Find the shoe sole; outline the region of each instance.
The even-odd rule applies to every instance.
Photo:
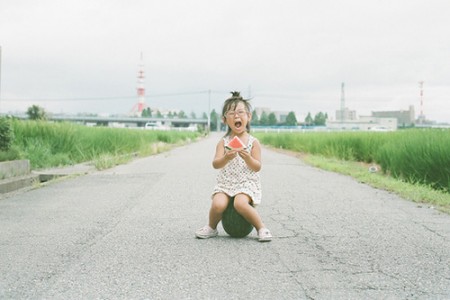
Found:
[[[208,236],[196,235],[197,238],[201,239],[205,239],[217,237],[217,234],[215,235]]]

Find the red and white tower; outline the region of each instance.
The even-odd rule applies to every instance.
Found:
[[[144,85],[145,79],[143,57],[143,55],[141,51],[140,61],[137,79],[137,92],[138,100],[137,104],[134,105],[132,110],[132,114],[136,116],[140,116],[142,115],[142,111],[146,108],[145,99],[145,87]]]

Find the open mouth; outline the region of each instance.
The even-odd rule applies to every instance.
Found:
[[[234,124],[236,128],[240,128],[242,126],[242,122],[240,121],[236,121]]]

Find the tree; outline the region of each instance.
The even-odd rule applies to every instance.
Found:
[[[314,124],[317,126],[324,126],[326,124],[327,116],[327,115],[321,112],[320,112],[316,114],[314,118]]]
[[[256,110],[253,110],[252,116],[251,125],[259,125],[259,120],[258,116],[256,112]]]
[[[192,119],[196,119],[197,118],[195,112],[191,112],[190,117]]]
[[[263,111],[261,114],[260,120],[259,121],[260,125],[261,125],[265,126],[269,124],[269,119],[267,113]]]
[[[294,112],[290,111],[292,112],[289,112],[286,118],[286,125],[289,126],[296,126],[297,124],[297,120]]]
[[[213,109],[210,114],[210,130],[213,131],[217,131],[218,115],[214,109]]]
[[[152,111],[150,107],[146,107],[148,108],[145,108],[142,112],[141,116],[144,117],[152,117]]]
[[[163,116],[159,110],[157,110],[156,115],[157,118],[162,118]]]
[[[277,119],[275,113],[271,112],[268,117],[268,125],[273,126],[277,124]]]
[[[181,110],[180,112],[179,110],[178,117],[178,118],[183,119],[187,118],[187,116],[183,110]]]
[[[305,124],[308,125],[312,125],[314,120],[313,119],[310,112],[308,112],[308,114],[306,118],[305,119]]]
[[[46,112],[45,112],[44,108],[41,107],[36,105],[32,105],[32,106],[28,108],[26,113],[31,120],[46,120],[47,116]]]

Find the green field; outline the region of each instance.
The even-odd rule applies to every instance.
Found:
[[[404,198],[415,202],[422,203],[430,207],[435,207],[444,212],[450,213],[450,130],[432,129],[415,129],[392,132],[339,132],[283,133],[255,133],[261,143],[279,149],[289,150],[293,153],[299,153],[304,161],[317,167],[351,176],[363,183],[395,193]],[[370,172],[369,167],[376,166],[378,172]]]
[[[200,136],[199,132],[150,131],[135,129],[96,127],[88,127],[71,123],[54,123],[38,121],[11,120],[13,135],[13,142],[9,151],[0,153],[0,160],[23,159],[29,159],[33,170],[37,169],[76,164],[82,162],[93,161],[100,170],[128,160],[137,155],[143,156],[159,152],[173,145],[190,141]]]

